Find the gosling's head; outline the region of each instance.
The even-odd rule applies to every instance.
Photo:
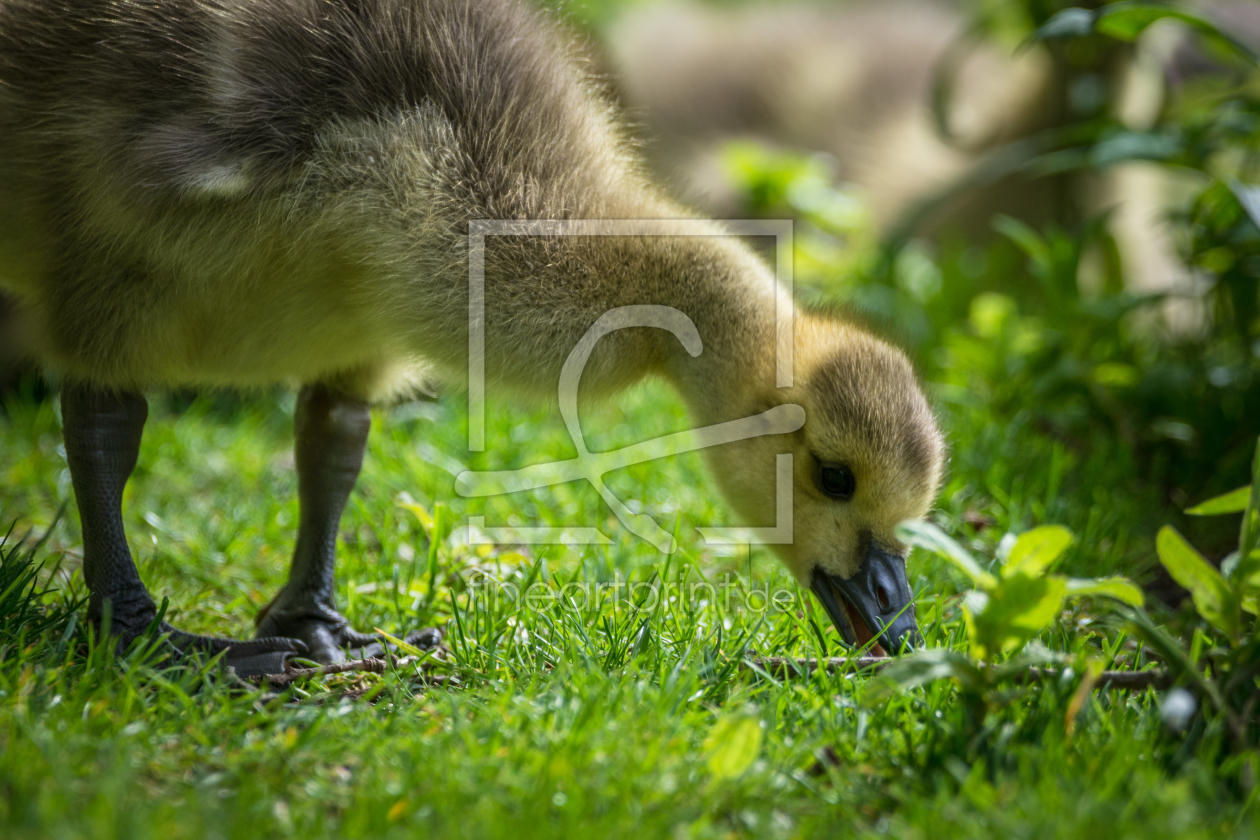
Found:
[[[758,408],[793,402],[805,408],[805,424],[794,434],[763,437],[710,450],[713,466],[728,499],[754,525],[775,522],[775,454],[793,454],[793,530],[791,543],[774,546],[800,584],[813,590],[847,644],[863,644],[878,636],[881,647],[896,652],[904,643],[918,644],[917,624],[905,567],[906,547],[896,540],[893,529],[901,520],[924,517],[935,499],[943,473],[945,446],[933,414],[904,352],[847,323],[797,314],[794,388],[759,391],[752,399]]]

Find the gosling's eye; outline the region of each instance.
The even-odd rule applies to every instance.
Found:
[[[856,489],[856,480],[850,468],[846,465],[830,464],[823,463],[820,468],[819,477],[820,487],[824,494],[834,499],[848,502],[853,496]]]

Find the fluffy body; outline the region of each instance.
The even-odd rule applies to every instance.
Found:
[[[384,371],[422,352],[428,359],[449,356],[467,315],[462,242],[467,219],[608,213],[612,181],[630,177],[629,161],[618,152],[607,109],[595,106],[574,62],[547,60],[569,48],[521,4],[473,2],[154,0],[20,0],[0,4],[0,136],[3,285],[17,295],[35,324],[38,357],[63,376],[132,389],[179,384],[244,385],[373,373],[358,387],[371,391],[392,386]]]
[[[467,225],[474,219],[658,219],[687,217],[650,184],[574,41],[518,0],[0,0],[0,286],[19,300],[41,364],[64,380],[122,392],[181,385],[248,386],[280,382],[321,383],[357,397],[380,400],[408,390],[423,365],[458,385],[467,372]],[[903,353],[849,324],[796,313],[794,388],[774,385],[774,318],[793,304],[758,257],[715,224],[712,237],[490,237],[486,249],[486,370],[489,383],[540,396],[554,394],[565,357],[591,324],[613,306],[650,303],[674,306],[695,321],[705,347],[695,360],[661,329],[622,330],[602,340],[582,379],[584,392],[606,394],[649,374],[670,379],[702,425],[745,416],[783,402],[803,404],[808,418],[803,430],[708,451],[726,496],[755,525],[774,520],[774,453],[796,453],[796,541],[780,551],[802,583],[818,568],[847,577],[856,571],[865,542],[894,546],[892,524],[928,510],[940,479],[945,452],[931,412]],[[819,492],[816,471],[822,460],[850,463],[862,489],[851,503],[839,504]]]

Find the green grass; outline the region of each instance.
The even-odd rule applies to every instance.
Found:
[[[948,682],[867,705],[868,679],[824,674],[778,681],[740,666],[750,655],[813,656],[842,652],[835,635],[765,549],[718,554],[701,546],[691,526],[732,521],[695,454],[639,466],[611,476],[612,487],[679,532],[683,547],[670,561],[620,528],[590,487],[572,485],[475,504],[455,497],[450,469],[466,452],[465,408],[457,398],[378,412],[364,471],[343,523],[338,598],[356,626],[394,631],[442,623],[451,649],[446,687],[426,687],[414,671],[328,677],[274,697],[225,685],[206,669],[158,670],[92,645],[70,616],[83,590],[76,569],[81,547],[73,506],[33,553],[48,591],[37,597],[0,594],[2,609],[35,609],[6,624],[0,642],[0,837],[454,836],[739,836],[1058,837],[1253,836],[1255,806],[1217,777],[1210,744],[1187,756],[1160,724],[1155,693],[1095,693],[1069,738],[1064,721],[1076,680],[1052,681],[1018,696],[974,734]],[[130,541],[149,587],[170,599],[170,619],[188,630],[248,636],[254,613],[284,579],[296,515],[289,397],[264,395],[239,400],[204,396],[178,412],[172,400],[157,400],[125,506]],[[986,555],[1006,529],[1060,521],[1079,535],[1066,570],[1149,576],[1153,529],[1172,513],[1123,448],[1103,437],[1073,449],[1041,435],[1030,418],[999,422],[978,406],[943,402],[954,453],[937,520]],[[71,495],[53,404],[13,402],[0,426],[0,519],[18,524],[6,550],[13,570],[19,534],[46,530]],[[479,597],[469,584],[484,572],[515,585],[675,581],[674,601],[638,607],[626,599],[532,607]],[[483,466],[515,466],[574,454],[557,415],[491,404]],[[665,388],[649,384],[586,416],[591,449],[609,448],[686,427],[679,403]],[[612,545],[582,549],[538,546],[529,551],[468,546],[457,529],[469,511],[497,524],[600,522]],[[916,554],[909,565],[928,642],[953,645],[964,637],[951,571]],[[1071,613],[1041,639],[1053,648],[1097,656],[1113,645],[1128,668],[1141,656],[1093,615]],[[753,719],[762,733],[754,762],[733,778],[705,742],[718,720]],[[441,507],[436,541],[400,499]],[[701,578],[731,584],[729,599],[686,596]],[[760,610],[751,589],[787,592],[789,610]],[[962,520],[969,510],[994,521],[979,533]],[[371,689],[371,701],[338,698],[349,687]]]
[[[1257,792],[1240,790],[1219,734],[1185,740],[1162,725],[1157,692],[1094,692],[1071,718],[1085,661],[1120,669],[1151,663],[1098,604],[1066,611],[1038,641],[1075,659],[1075,672],[994,697],[980,721],[946,680],[886,697],[871,679],[823,672],[777,680],[749,665],[758,656],[810,657],[845,654],[828,622],[764,549],[715,551],[700,544],[693,527],[734,521],[695,454],[639,465],[608,476],[609,486],[679,535],[682,549],[668,559],[625,531],[586,484],[471,502],[453,494],[454,474],[466,467],[509,468],[575,455],[557,412],[490,404],[486,453],[468,457],[465,405],[451,397],[377,412],[366,465],[341,526],[338,601],[355,626],[395,633],[440,624],[450,653],[425,668],[307,680],[277,695],[219,680],[213,662],[161,669],[140,649],[120,659],[84,632],[78,527],[54,402],[12,399],[0,415],[0,536],[0,634],[0,838],[91,837],[673,837],[1255,837]],[[832,303],[844,302],[906,339],[926,373],[952,448],[947,478],[933,519],[980,557],[991,558],[1002,535],[1056,522],[1077,537],[1056,571],[1079,576],[1128,575],[1162,593],[1172,592],[1155,561],[1155,529],[1169,521],[1214,560],[1236,545],[1237,521],[1185,519],[1178,509],[1244,483],[1255,434],[1255,326],[1184,346],[1149,341],[1113,310],[1118,300],[1080,292],[1080,255],[1061,230],[1025,258],[1010,244],[910,252],[888,275],[864,273],[860,234],[808,217],[797,231],[797,292]],[[189,631],[249,637],[256,613],[284,581],[298,516],[292,455],[292,396],[157,396],[124,512],[132,549],[151,590],[169,598],[169,620]],[[678,399],[651,383],[583,415],[589,448],[602,451],[689,427]],[[958,594],[966,583],[941,561],[915,553],[908,566],[927,643],[965,648]],[[472,514],[492,525],[600,525],[609,546],[504,548],[473,545],[462,526]],[[1204,254],[1251,253],[1257,240],[1221,184],[1227,212],[1195,234]],[[569,0],[558,7],[578,25],[606,26],[628,0]],[[789,200],[791,181],[818,168],[778,167],[776,152],[752,180]],[[1011,317],[989,330],[968,314],[984,291],[1009,297]],[[542,604],[486,598],[485,579],[548,596]],[[1189,639],[1187,611],[1154,606],[1154,615]],[[1234,132],[1251,132],[1233,104],[1219,108]],[[777,218],[801,207],[748,207]],[[1252,277],[1234,272],[1239,289],[1253,290]],[[642,600],[665,583],[665,600]]]

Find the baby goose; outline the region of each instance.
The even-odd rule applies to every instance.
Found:
[[[164,626],[176,648],[221,652],[240,670],[272,668],[293,650],[330,663],[370,638],[351,630],[333,602],[336,526],[360,467],[370,421],[369,402],[405,392],[417,363],[429,365],[459,385],[468,368],[468,223],[477,219],[685,219],[645,178],[609,107],[563,34],[522,0],[0,0],[0,286],[21,301],[42,367],[60,378],[66,451],[82,523],[90,619],[100,622],[107,603],[123,640],[139,634],[157,615],[127,548],[121,516],[122,490],[135,464],[147,409],[142,390],[178,385],[235,386],[302,382],[295,420],[300,522],[289,580],[259,619],[258,639],[246,642],[193,636]],[[795,577],[816,592],[847,642],[864,642],[876,635],[892,650],[916,632],[911,596],[893,524],[928,510],[942,474],[943,442],[910,365],[900,351],[843,322],[795,313],[794,387],[775,388],[775,324],[793,303],[758,257],[714,223],[711,236],[488,237],[483,257],[486,380],[527,393],[552,394],[569,350],[602,314],[619,306],[647,303],[674,307],[692,320],[706,346],[695,359],[661,330],[624,328],[601,341],[585,370],[584,391],[604,394],[651,374],[674,383],[699,423],[714,424],[795,402],[808,418],[796,433],[756,438],[708,450],[714,474],[731,503],[754,524],[774,516],[776,453],[794,454],[795,543],[778,548]]]

